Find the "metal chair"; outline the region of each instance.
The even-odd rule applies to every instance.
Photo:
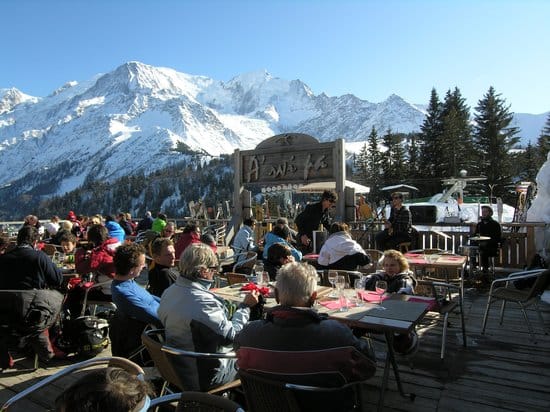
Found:
[[[274,379],[258,373],[253,373],[240,369],[239,373],[249,412],[281,412],[322,411],[339,411],[360,410],[364,402],[361,388],[363,381],[355,382],[336,387],[323,387],[300,385]]]
[[[53,382],[74,372],[79,371],[94,366],[103,364],[113,367],[118,367],[123,369],[130,373],[135,374],[140,379],[144,380],[144,372],[142,368],[136,364],[124,358],[114,357],[107,357],[103,358],[95,358],[91,359],[71,365],[56,373],[43,379],[7,400],[0,409],[0,411],[7,411],[13,404],[39,389],[49,385]]]
[[[241,406],[235,402],[227,398],[206,393],[200,392],[189,391],[181,393],[175,393],[152,399],[148,411],[152,411],[161,406],[174,405],[177,401],[176,411],[205,412],[244,412]]]
[[[457,285],[442,282],[419,280],[415,289],[415,295],[418,295],[432,298],[435,300],[428,310],[443,315],[443,328],[440,355],[442,361],[444,358],[446,345],[447,329],[449,324],[448,320],[449,314],[456,310],[460,313],[462,333],[463,346],[466,347],[467,343],[464,316],[463,308],[462,289]]]
[[[502,326],[505,307],[507,302],[513,302],[519,305],[531,336],[534,342],[536,341],[532,326],[525,309],[533,305],[545,334],[549,333],[544,329],[544,322],[540,311],[538,305],[541,295],[548,286],[550,282],[550,269],[536,269],[514,273],[505,278],[497,279],[491,283],[487,304],[483,320],[483,324],[481,333],[484,335],[490,306],[497,301],[502,301],[500,316],[500,324]],[[535,278],[533,285],[528,289],[524,290],[516,289],[512,282],[530,278]]]
[[[171,392],[168,386],[173,385],[181,391],[186,389],[186,385],[173,360],[178,357],[188,357],[196,359],[207,359],[236,358],[235,352],[225,353],[201,353],[182,350],[164,345],[164,329],[153,329],[151,330],[145,330],[142,335],[142,340],[159,372],[165,381],[163,384],[160,395],[162,395],[168,391]],[[240,386],[240,381],[237,380],[211,389],[206,392],[213,394],[221,393]]]
[[[91,290],[101,288],[102,286],[106,286],[111,284],[113,280],[108,280],[108,281],[96,283],[91,286],[91,287],[86,289],[82,305],[81,316],[84,316],[88,307],[91,307],[91,314],[95,316],[98,306],[104,306],[109,308],[113,310],[117,309],[115,304],[111,301],[105,300],[94,300],[89,298],[89,294]]]

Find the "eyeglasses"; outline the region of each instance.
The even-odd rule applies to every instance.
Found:
[[[391,198],[394,200],[399,199],[400,200],[403,198],[396,196]]]

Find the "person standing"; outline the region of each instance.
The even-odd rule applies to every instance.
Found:
[[[378,250],[397,249],[400,243],[407,242],[411,242],[412,236],[412,217],[410,212],[403,204],[403,194],[398,192],[391,193],[391,199],[392,199],[390,216],[384,224],[385,229],[377,234],[375,237],[375,242]]]
[[[485,236],[489,237],[489,240],[479,241],[480,264],[484,275],[488,274],[489,264],[489,258],[497,256],[499,246],[502,240],[502,236],[501,225],[493,219],[493,209],[489,206],[482,206],[481,211],[482,215],[480,220],[476,227],[475,231],[476,235]]]
[[[329,213],[330,209],[334,207],[338,198],[335,192],[329,191],[324,191],[319,202],[310,204],[308,204],[302,212],[296,216],[294,222],[298,228],[297,241],[297,248],[305,253],[312,250],[313,231],[318,230],[320,225],[322,225],[326,228],[330,227],[331,218]]]

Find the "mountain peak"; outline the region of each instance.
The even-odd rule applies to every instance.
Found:
[[[250,88],[257,88],[273,79],[273,77],[267,70],[263,69],[261,70],[253,71],[241,74],[232,78],[227,84],[230,86],[238,84],[246,85]]]
[[[26,102],[30,102],[34,103],[39,100],[39,98],[24,94],[16,88],[12,87],[13,88],[0,89],[0,114],[9,112],[14,109],[14,107],[22,103]]]

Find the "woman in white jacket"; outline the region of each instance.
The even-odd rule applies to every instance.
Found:
[[[346,223],[340,222],[333,222],[329,229],[329,236],[321,248],[318,260],[318,264],[329,269],[350,270],[356,270],[357,266],[363,266],[370,263],[370,259],[364,250],[351,236],[349,232],[349,227]]]

